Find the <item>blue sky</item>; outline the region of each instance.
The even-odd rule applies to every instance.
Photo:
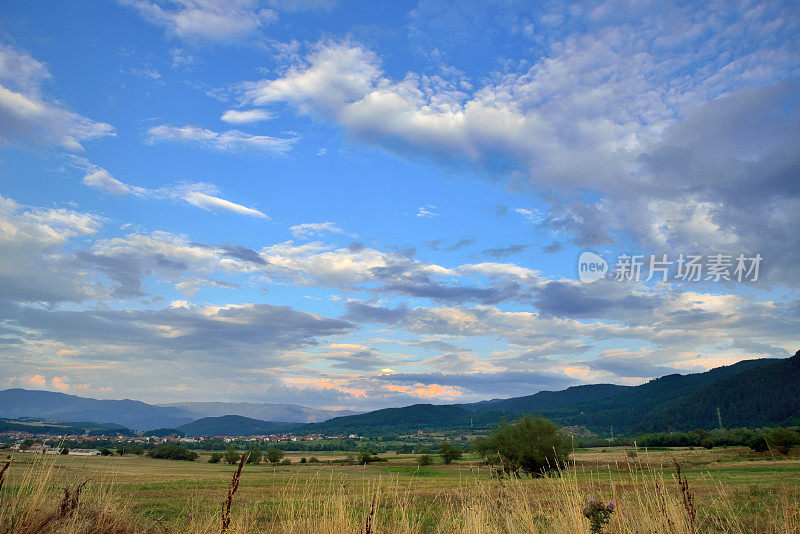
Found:
[[[363,409],[423,402],[465,402],[598,382],[636,384],[671,372],[694,372],[752,357],[785,357],[797,351],[799,326],[800,123],[798,119],[800,15],[794,2],[407,2],[128,0],[116,2],[10,2],[0,7],[0,378],[5,386],[49,389],[102,398],[132,397],[148,401],[245,400]],[[681,281],[614,280],[615,260],[623,253],[648,256],[762,257],[758,280]],[[589,284],[578,279],[577,259],[584,250],[598,253],[610,263],[606,278]]]

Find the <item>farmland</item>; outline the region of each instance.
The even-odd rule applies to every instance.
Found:
[[[420,468],[417,455],[384,454],[388,461],[364,466],[340,463],[348,453],[315,453],[315,463],[300,463],[309,453],[288,453],[291,465],[244,465],[237,493],[231,497],[231,532],[272,531],[279,532],[382,531],[409,532],[589,532],[589,524],[582,514],[582,507],[590,498],[617,503],[605,532],[800,532],[800,460],[796,450],[788,457],[733,447],[708,450],[684,448],[649,450],[622,448],[600,448],[577,450],[561,476],[545,478],[497,479],[472,456],[449,465],[438,463]],[[206,453],[193,463],[132,456],[90,457],[50,456],[16,453],[6,476],[2,496],[3,532],[28,532],[22,526],[24,516],[49,507],[58,508],[64,491],[86,482],[76,510],[63,520],[69,525],[52,532],[82,532],[81,514],[107,514],[106,521],[121,521],[132,532],[218,532],[235,465],[210,464]],[[675,470],[680,466],[683,487]]]

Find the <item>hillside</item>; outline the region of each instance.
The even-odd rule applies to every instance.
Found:
[[[751,427],[800,424],[800,350],[793,357],[779,361],[725,378],[682,397],[669,402],[647,414],[646,421],[639,426],[639,430],[687,430],[695,428],[710,428],[718,425],[717,406],[725,426],[729,428],[747,426]]]
[[[200,419],[178,427],[177,429],[189,436],[246,436],[268,434],[287,433],[300,426],[293,423],[266,421],[235,415],[227,415],[219,417],[209,417]]]
[[[13,419],[0,418],[0,433],[13,431],[26,432],[37,434],[60,435],[81,435],[85,434],[114,436],[118,435],[123,436],[131,436],[135,433],[127,428],[113,424],[100,424],[89,422],[64,422],[44,420],[39,420],[31,418]]]
[[[656,427],[647,425],[660,407],[691,395],[708,395],[707,388],[719,386],[719,382],[736,377],[735,384],[746,383],[751,374],[761,370],[757,375],[760,381],[774,384],[773,390],[768,396],[770,403],[777,396],[794,398],[791,403],[784,399],[781,405],[790,411],[800,400],[800,395],[785,381],[771,380],[772,372],[766,370],[774,365],[787,364],[790,360],[756,359],[714,369],[706,372],[683,375],[675,374],[662,377],[638,386],[622,386],[606,384],[575,386],[562,391],[544,391],[529,396],[494,400],[470,404],[442,405],[419,404],[401,408],[386,409],[359,415],[335,418],[322,423],[304,425],[299,432],[358,432],[362,433],[411,432],[418,430],[451,429],[474,430],[489,428],[502,420],[524,413],[530,413],[546,417],[567,426],[584,426],[602,435],[610,434],[612,425],[617,434]],[[739,425],[754,426],[767,419],[757,413],[741,416]],[[716,418],[712,421],[706,418],[701,425],[690,423],[670,428],[716,427]],[[656,416],[662,421],[673,416],[663,414]],[[764,403],[754,401],[759,407]]]

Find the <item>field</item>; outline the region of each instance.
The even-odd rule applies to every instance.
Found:
[[[639,450],[633,458],[623,448],[576,450],[572,463],[559,476],[536,479],[498,479],[471,457],[450,465],[417,466],[417,456],[387,454],[388,462],[362,466],[327,463],[345,457],[345,453],[313,453],[321,462],[300,464],[301,453],[289,453],[293,465],[244,465],[230,508],[230,532],[476,532],[591,532],[582,511],[590,497],[617,504],[603,532],[800,532],[800,460],[795,453],[789,458],[755,453],[743,448]],[[0,532],[220,532],[235,466],[207,463],[207,454],[194,463],[129,456],[98,457],[50,456],[16,453],[5,476],[0,513]]]

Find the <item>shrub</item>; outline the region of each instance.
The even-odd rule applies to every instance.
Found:
[[[158,459],[163,459],[189,461],[195,461],[198,457],[198,453],[192,451],[181,445],[163,444],[149,451],[148,455],[153,458]]]
[[[262,460],[263,456],[264,456],[262,452],[257,446],[252,446],[254,447],[249,448],[247,452],[247,458],[246,463],[255,465],[259,464]]]
[[[763,435],[757,434],[752,437],[748,442],[749,448],[756,452],[763,452],[767,451],[769,447],[765,438]]]
[[[423,454],[418,457],[418,465],[422,466],[426,466],[431,465],[433,462],[431,455]]]
[[[559,425],[547,419],[526,415],[511,423],[504,423],[487,437],[476,439],[471,448],[493,463],[498,456],[503,471],[518,476],[520,471],[536,476],[541,476],[546,472],[555,470],[569,458],[569,440],[561,434]]]
[[[594,499],[590,499],[583,511],[583,515],[590,521],[590,530],[592,534],[598,534],[602,532],[603,528],[610,520],[611,515],[616,505],[612,502],[606,505]]]
[[[266,452],[266,456],[269,462],[273,464],[277,464],[284,456],[284,452],[273,446],[268,448]]]
[[[279,463],[282,465],[291,465],[292,463],[291,459],[289,458],[285,458]]]
[[[63,447],[62,449],[61,447],[60,454],[63,455],[68,455],[70,450],[68,447]]]
[[[783,455],[788,455],[792,447],[800,442],[800,435],[795,431],[785,428],[774,428],[767,434],[766,439],[770,446],[776,449]]]
[[[453,460],[457,460],[461,458],[463,453],[461,449],[447,442],[443,442],[439,444],[439,454],[442,458],[445,464],[450,464]]]
[[[105,447],[100,449],[100,454],[103,456],[109,456],[113,454],[113,451]]]
[[[304,464],[307,463],[307,458],[305,457],[301,457],[300,459],[300,463]]]
[[[715,445],[714,440],[710,438],[704,438],[701,442],[701,446],[702,446],[707,449],[713,449]]]
[[[319,463],[320,461],[317,457],[311,456],[309,460],[309,463]]]
[[[220,453],[212,453],[208,461],[208,463],[216,464],[221,462],[222,456]]]
[[[227,447],[224,457],[225,462],[231,465],[234,465],[238,463],[241,457],[232,445]]]

